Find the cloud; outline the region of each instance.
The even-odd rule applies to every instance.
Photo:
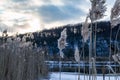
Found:
[[[64,14],[58,7],[51,5],[47,5],[49,6],[43,6],[39,8],[39,13],[42,18],[43,21],[48,22],[54,21],[63,20],[65,18],[69,18],[69,15]]]
[[[41,30],[45,28],[50,28],[55,26],[59,26],[69,24],[74,24],[79,22],[79,23],[84,21],[87,14],[88,14],[90,6],[90,1],[88,0],[0,0],[0,19],[1,23],[0,24],[5,24],[6,26],[7,27],[2,27],[3,29],[6,28],[10,28],[10,31],[22,33],[27,32],[32,32],[37,30]],[[115,1],[116,0],[107,0],[107,7],[108,9],[106,13],[107,16],[104,17],[103,20],[109,20],[110,12],[112,6]],[[45,26],[46,27],[42,27],[41,24],[44,24]],[[11,30],[12,29],[14,30]]]
[[[22,3],[27,1],[29,0],[10,0],[13,2],[22,2]]]
[[[86,3],[86,1],[84,0],[61,0],[64,4],[69,5],[74,5],[74,6]]]
[[[83,16],[84,14],[84,12],[81,12],[83,11],[75,7],[71,6],[63,6],[59,7],[52,5],[46,5],[48,6],[43,6],[39,8],[39,13],[41,17],[42,15],[42,20],[47,23],[48,22],[52,22],[61,21],[74,19],[79,17],[79,15]]]

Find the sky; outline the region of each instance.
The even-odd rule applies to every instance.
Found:
[[[91,4],[89,0],[0,0],[0,31],[2,31],[6,29],[10,34],[21,33],[33,32],[56,27],[69,24],[73,24],[80,23],[85,21],[85,18],[89,11]],[[109,20],[110,12],[111,9],[115,1],[116,0],[106,0],[107,10],[105,14],[106,16],[101,20]]]

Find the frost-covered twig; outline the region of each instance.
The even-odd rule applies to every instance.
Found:
[[[95,58],[92,57],[91,60],[93,72],[94,76],[93,75],[94,79],[95,80],[97,79],[96,75],[97,76],[96,64],[95,63]]]
[[[66,47],[67,43],[66,42],[67,37],[66,28],[61,32],[61,35],[59,39],[58,40],[58,46],[60,55],[59,60],[59,67],[60,73],[59,80],[61,80],[61,69],[62,67],[61,62],[61,58],[64,58],[64,54],[62,50]]]
[[[78,80],[80,80],[80,58],[78,46],[75,47],[75,52],[74,56],[76,61],[78,64],[78,74],[79,72],[78,76]]]
[[[114,61],[118,63],[119,63],[120,66],[120,54],[114,54],[116,55],[112,55]]]
[[[90,39],[89,52],[89,64],[91,63],[91,61],[90,63],[93,51],[91,50],[93,50],[93,46],[91,45],[93,45],[93,41],[94,41],[95,41],[94,44],[94,50],[95,48],[94,53],[95,54],[94,57],[96,58],[96,31],[97,27],[96,29],[97,26],[95,26],[95,35],[93,36],[93,24],[92,26],[93,22],[104,17],[104,14],[106,10],[107,9],[105,4],[106,0],[90,0],[91,2],[91,8],[89,13],[90,21],[91,19],[90,33]],[[91,70],[90,69],[91,65],[90,65],[89,66],[89,80],[91,80]],[[93,39],[94,36],[95,37],[94,40]]]
[[[105,4],[106,0],[90,0],[91,2],[91,6],[92,6],[90,10],[90,15],[89,13],[91,21],[94,21],[100,19],[104,17],[104,14],[106,10],[107,9]]]
[[[40,48],[38,52],[38,48],[34,49],[33,48],[32,42],[29,42],[29,44],[25,41],[20,40],[20,38],[19,37],[15,37],[13,38],[8,38],[6,42],[2,43],[0,46],[0,80],[22,80],[20,79],[25,80],[34,80],[38,79],[38,77],[42,76],[47,74],[47,68],[44,62],[44,53],[45,53],[44,49]]]
[[[115,78],[115,80],[117,80],[118,77],[117,74],[110,65],[105,65],[107,66],[109,70],[111,70],[114,75],[116,75]]]
[[[112,72],[113,73],[116,75],[116,73],[110,65],[106,65]]]
[[[58,40],[58,47],[60,51],[60,55],[63,59],[64,57],[64,55],[62,51],[65,47],[67,44],[66,40],[67,38],[66,28],[61,32],[61,36]]]
[[[75,47],[75,53],[74,55],[76,62],[80,63],[78,62],[80,62],[80,58],[79,51],[78,47]]]
[[[120,22],[120,0],[116,0],[116,1],[112,9],[111,10],[110,23],[111,21],[111,32],[112,32],[112,28],[113,28],[119,24]],[[118,54],[115,54],[116,53],[117,53],[116,49],[117,43],[116,44],[117,37],[119,33],[120,25],[116,34],[115,41],[115,49],[114,54],[115,55],[112,55],[113,58],[115,62],[119,63],[120,65],[120,60],[118,58],[120,57],[116,55]],[[111,52],[111,43],[112,33],[109,33],[111,34],[110,39],[110,54]]]
[[[112,28],[115,28],[113,27],[120,23],[120,0],[116,0],[116,1],[111,11],[111,17],[110,15],[111,20],[111,24]]]
[[[83,38],[83,41],[86,42],[88,40],[89,36],[89,27],[88,20],[88,16],[87,16],[85,21],[82,26],[81,30],[81,34]]]

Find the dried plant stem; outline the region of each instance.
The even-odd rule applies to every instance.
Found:
[[[84,38],[83,40],[83,45],[82,49],[83,55],[83,60],[85,63],[85,51],[84,46],[85,48]],[[85,80],[85,64],[84,67],[84,71],[83,69],[84,73],[84,80]]]
[[[120,25],[119,27],[116,34],[115,41],[115,49],[114,54],[118,53],[117,52],[117,48],[116,50],[117,46],[117,40],[119,33],[120,29]],[[117,71],[117,67],[115,67],[115,73]],[[115,65],[117,65],[116,62]],[[116,80],[117,80],[117,79],[116,78]]]
[[[97,33],[97,22],[95,22],[94,33],[94,68],[96,69],[96,45]],[[94,74],[94,80],[96,80],[96,77],[95,79],[97,72],[96,72],[92,74]],[[95,71],[96,71],[97,70],[95,70]]]
[[[94,57],[96,61],[96,45],[97,33],[97,21],[95,24],[95,28],[94,41]]]
[[[80,80],[80,60],[78,63],[78,80]]]
[[[15,50],[11,51],[11,49],[5,48],[1,48],[0,46],[0,66],[1,64],[0,69],[0,80],[38,80],[38,78],[43,76],[47,74],[48,72],[47,73],[47,68],[45,64],[44,63],[44,55],[41,53],[34,51],[31,49],[25,48],[21,48],[19,52],[19,49],[16,48]]]
[[[117,41],[116,43],[119,33],[120,29],[120,25],[119,27],[116,34],[115,41],[115,49],[114,54],[118,53],[117,52],[117,48],[116,50],[117,46]]]
[[[92,50],[92,24],[93,22],[91,20],[90,32],[90,37],[89,50],[89,80],[91,80],[91,62]]]
[[[61,62],[61,57],[59,57],[59,80],[61,80],[61,74],[62,62],[61,64],[62,60]]]
[[[110,67],[111,55],[111,47],[112,35],[112,28],[110,28],[110,41],[108,42],[110,42],[109,55],[109,65]],[[110,80],[110,76],[109,75],[109,80]],[[109,69],[109,73],[110,75],[110,71]]]

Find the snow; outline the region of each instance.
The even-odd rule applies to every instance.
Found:
[[[74,73],[70,72],[61,72],[61,80],[78,80],[78,74],[73,72]],[[49,77],[50,79],[49,80],[55,80],[59,80],[60,74],[59,72],[51,72],[49,73]],[[105,80],[120,80],[120,76],[115,77],[115,75],[111,74],[112,75],[107,76],[109,75],[105,75]],[[80,80],[89,80],[89,76],[87,75],[80,74]],[[97,76],[97,80],[103,80],[103,78],[102,74],[100,74]],[[48,80],[47,78],[42,80]],[[91,78],[91,80],[92,80],[92,79]]]

